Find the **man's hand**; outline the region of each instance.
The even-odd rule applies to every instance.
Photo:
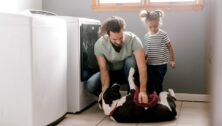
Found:
[[[101,103],[99,102],[102,102],[102,98],[104,93],[107,89],[108,88],[103,88],[100,94],[99,93],[98,101],[100,110],[101,108],[102,110],[102,106],[100,106]]]
[[[102,99],[103,93],[105,92],[101,92],[99,95],[98,100],[99,103]]]
[[[98,103],[100,109],[102,110],[102,105],[101,107],[102,103],[102,100],[103,92],[102,91],[99,95],[98,100],[99,105]]]
[[[149,100],[148,102],[148,97],[146,92],[140,91],[138,97],[139,97],[138,100],[139,98],[139,103],[144,103],[148,104]]]

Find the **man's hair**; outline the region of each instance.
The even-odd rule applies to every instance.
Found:
[[[99,35],[102,36],[105,34],[108,34],[109,36],[110,32],[110,31],[115,33],[119,32],[123,29],[125,29],[126,24],[124,19],[120,17],[114,16],[112,17],[110,17],[105,20],[102,24],[99,31]]]

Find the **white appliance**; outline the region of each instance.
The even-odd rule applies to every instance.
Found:
[[[66,83],[67,73],[66,75],[67,67],[67,51],[66,28],[66,22],[63,20],[54,16],[27,15],[29,16],[17,14],[8,14],[0,13],[0,126],[43,126],[49,124],[64,115],[67,111],[67,88]]]
[[[94,55],[94,44],[98,38],[98,30],[100,26],[100,21],[93,19],[82,18],[74,17],[60,16],[61,18],[66,20],[67,24],[67,28],[68,32],[67,31],[68,57],[68,70],[67,74],[68,92],[68,112],[74,113],[79,112],[97,100],[97,98],[91,94],[85,89],[84,84],[88,77],[98,70],[98,68],[96,68],[97,63],[96,59]]]

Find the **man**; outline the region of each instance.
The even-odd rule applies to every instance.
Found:
[[[140,39],[133,33],[124,31],[125,29],[125,22],[123,18],[119,17],[110,17],[105,20],[102,24],[99,33],[101,36],[97,41],[94,47],[94,51],[96,56],[100,71],[89,78],[86,84],[86,88],[92,93],[99,96],[99,102],[103,93],[106,89],[110,87],[111,84],[115,83],[124,84],[128,84],[128,79],[129,71],[131,67],[135,68],[137,70],[134,79],[135,83],[140,87],[140,92],[138,98],[140,103],[148,103],[147,88],[147,70],[144,51],[142,43]]]

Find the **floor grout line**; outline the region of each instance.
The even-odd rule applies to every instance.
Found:
[[[178,126],[180,117],[181,115],[183,104],[183,102],[181,102],[180,108],[178,113],[178,117],[176,122],[176,126]]]
[[[96,126],[100,126],[98,125],[100,124],[108,117],[106,116],[102,118],[96,125]]]

